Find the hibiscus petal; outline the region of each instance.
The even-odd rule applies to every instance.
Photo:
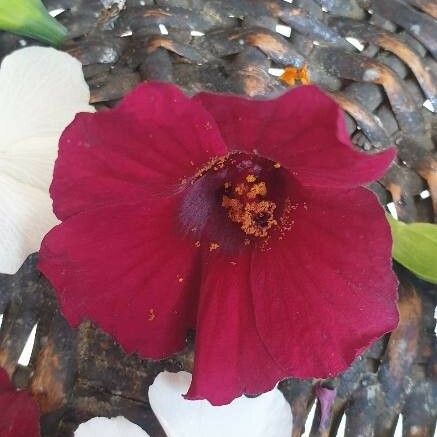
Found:
[[[377,154],[367,154],[354,149],[346,130],[343,113],[336,103],[315,86],[302,86],[291,90],[274,100],[254,100],[236,96],[201,93],[195,97],[214,117],[225,141],[230,149],[253,152],[257,151],[260,155],[278,162],[292,171],[303,184],[312,186],[351,187],[373,181],[382,175],[394,158],[395,152],[393,148]]]
[[[46,232],[58,223],[51,209],[52,202],[47,191],[24,184],[0,173],[0,273],[15,274],[28,256],[32,253],[38,251],[41,242]]]
[[[7,373],[2,369],[0,369],[0,435],[3,437],[35,437],[39,436],[39,412],[37,404],[26,391],[17,391],[10,382]]]
[[[149,389],[149,400],[153,410],[164,429],[168,437],[240,437],[244,436],[259,437],[287,437],[291,436],[292,422],[291,409],[281,392],[276,388],[255,398],[248,398],[243,396],[233,401],[228,405],[217,407],[211,406],[206,400],[191,401],[184,399],[182,395],[187,391],[191,381],[191,375],[186,372],[171,373],[163,372],[158,375]]]
[[[246,254],[234,260],[221,256],[219,247],[216,255],[212,254],[206,263],[206,269],[203,273],[197,323],[195,347],[196,352],[195,357],[193,381],[187,395],[188,399],[207,399],[214,405],[224,405],[243,394],[255,395],[272,389],[278,381],[286,376],[279,366],[275,363],[259,337],[255,323],[250,285],[250,257]]]
[[[226,154],[226,149],[212,116],[200,105],[187,97],[176,86],[160,83],[142,84],[129,94],[116,109],[94,114],[80,114],[64,133],[61,139],[59,157],[55,167],[54,180],[51,191],[57,216],[63,219],[90,207],[120,204],[147,198],[152,194],[167,195],[179,189],[181,180],[192,176],[213,157]]]
[[[44,191],[48,194],[50,184],[52,179],[54,163],[57,157],[58,137],[38,137],[25,139],[14,144],[14,147],[9,149],[6,153],[0,153],[0,174],[9,176],[19,182]]]
[[[95,417],[84,423],[80,424],[74,434],[75,437],[149,437],[149,435],[141,428],[137,425],[131,422],[122,416],[111,418]]]
[[[65,53],[50,48],[33,47],[15,51],[3,60],[0,71],[0,129],[2,133],[0,140],[1,215],[0,220],[0,272],[14,274],[29,254],[38,250],[43,236],[57,221],[52,211],[52,203],[48,195],[49,186],[52,178],[54,162],[56,158],[58,141],[62,131],[73,118],[76,112],[94,110],[88,105],[89,91],[84,79],[80,63]]]
[[[84,79],[80,62],[68,54],[51,48],[29,47],[14,52],[3,60],[0,71],[0,129],[2,133],[0,140],[0,149],[4,152],[14,152],[16,142],[37,137],[58,137],[66,126],[71,121],[76,113],[82,111],[93,111],[92,107],[88,105],[90,95],[88,87]]]
[[[158,359],[182,349],[185,344],[187,330],[194,327],[196,313],[198,285],[195,257],[198,250],[192,241],[184,240],[177,230],[175,212],[177,199],[172,198],[147,205],[130,205],[101,208],[75,215],[52,230],[44,239],[40,253],[39,268],[56,288],[62,311],[70,323],[75,327],[84,319],[93,320],[119,341],[127,352],[138,352],[144,356]]]
[[[298,377],[330,377],[346,369],[356,356],[374,340],[396,327],[398,320],[396,301],[397,280],[391,268],[391,235],[384,214],[373,193],[363,188],[346,190],[314,190],[300,194],[292,219],[291,230],[285,233],[282,240],[272,242],[268,250],[254,253],[252,263],[252,286],[257,328],[260,335],[274,359],[285,369],[288,375]]]

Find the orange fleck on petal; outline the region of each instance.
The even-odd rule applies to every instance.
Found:
[[[274,164],[274,168],[278,169],[279,168],[281,167],[281,164],[278,162]]]
[[[200,241],[196,241],[195,243],[195,247],[200,247],[201,244]]]
[[[221,157],[216,157],[211,159],[207,164],[197,171],[191,181],[192,184],[199,178],[208,171],[212,169],[216,171],[224,167],[227,157],[228,156],[225,156]]]
[[[252,174],[250,174],[246,176],[246,181],[250,183],[252,183],[256,181],[256,176]]]
[[[212,251],[213,251],[219,248],[220,247],[218,243],[212,242],[214,243],[210,243],[209,250]]]
[[[150,310],[149,308],[149,312],[148,319],[149,321],[153,321],[156,317],[156,315],[153,308],[151,308]]]

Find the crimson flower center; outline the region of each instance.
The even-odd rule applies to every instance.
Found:
[[[290,173],[278,163],[253,153],[234,152],[228,155],[212,159],[185,183],[186,190],[184,194],[179,217],[187,233],[191,235],[198,247],[203,240],[211,250],[224,249],[233,250],[240,246],[267,242],[274,233],[279,236],[286,226],[285,219],[289,214],[287,207],[290,202]]]

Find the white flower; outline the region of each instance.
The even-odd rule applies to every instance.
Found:
[[[133,423],[121,416],[119,416],[114,418],[96,417],[89,420],[78,427],[74,434],[75,437],[149,437],[149,435],[137,425]]]
[[[215,407],[206,401],[193,401],[185,400],[182,395],[186,393],[191,382],[191,374],[184,372],[173,373],[161,372],[149,389],[149,398],[152,408],[168,437],[290,437],[292,428],[292,421],[291,408],[278,388],[254,398],[241,397],[226,406]],[[96,417],[80,425],[74,433],[74,437],[149,437],[146,432],[123,417],[119,416],[111,419],[100,417]]]
[[[0,261],[0,273],[15,274],[29,254],[39,250],[42,237],[58,222],[52,211],[52,204],[48,191],[51,182],[54,162],[57,156],[58,141],[63,130],[73,119],[77,112],[94,110],[89,104],[89,90],[83,76],[81,65],[78,61],[69,55],[51,48],[29,47],[14,52],[3,60],[0,70]]]
[[[241,397],[236,399],[228,405],[215,407],[206,401],[194,401],[186,400],[181,396],[186,393],[191,381],[191,374],[184,372],[172,373],[164,372],[159,374],[149,389],[149,398],[152,409],[163,427],[168,437],[263,437],[290,437],[292,428],[292,421],[291,408],[278,388],[254,398]]]

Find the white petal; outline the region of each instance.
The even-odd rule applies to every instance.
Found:
[[[95,417],[86,422],[81,424],[77,429],[74,434],[75,437],[149,437],[149,435],[137,425],[121,416],[109,419],[104,417]]]
[[[73,119],[75,114],[82,111],[93,111],[92,107],[88,105],[90,96],[88,87],[84,79],[80,62],[68,54],[51,48],[35,47],[19,49],[3,59],[0,70],[0,130],[2,134],[0,138],[0,150],[9,150],[18,142],[28,138],[41,137],[50,137],[58,139],[63,130]]]
[[[81,65],[78,61],[69,55],[51,48],[31,47],[15,51],[3,60],[0,70],[0,262],[0,273],[15,274],[28,255],[39,250],[42,238],[57,222],[52,212],[52,203],[48,194],[61,133],[72,120],[77,112],[91,112],[95,110],[89,104],[89,90],[83,76]]]
[[[0,273],[14,274],[20,267],[25,259],[32,253],[38,251],[42,239],[49,229],[56,225],[58,221],[52,211],[52,202],[47,191],[17,181],[5,175],[0,174],[0,247]]]
[[[287,437],[291,436],[292,422],[291,408],[278,388],[254,398],[241,397],[226,406],[214,407],[207,401],[192,401],[186,400],[181,396],[186,393],[191,382],[191,374],[184,372],[173,373],[161,372],[149,389],[149,399],[152,408],[168,437],[240,437],[244,436],[259,437]]]
[[[14,148],[4,153],[0,152],[0,175],[6,175],[13,179],[40,189],[47,192],[51,183],[54,163],[57,157],[58,143],[58,138],[52,137],[37,137],[30,138],[14,144]]]

